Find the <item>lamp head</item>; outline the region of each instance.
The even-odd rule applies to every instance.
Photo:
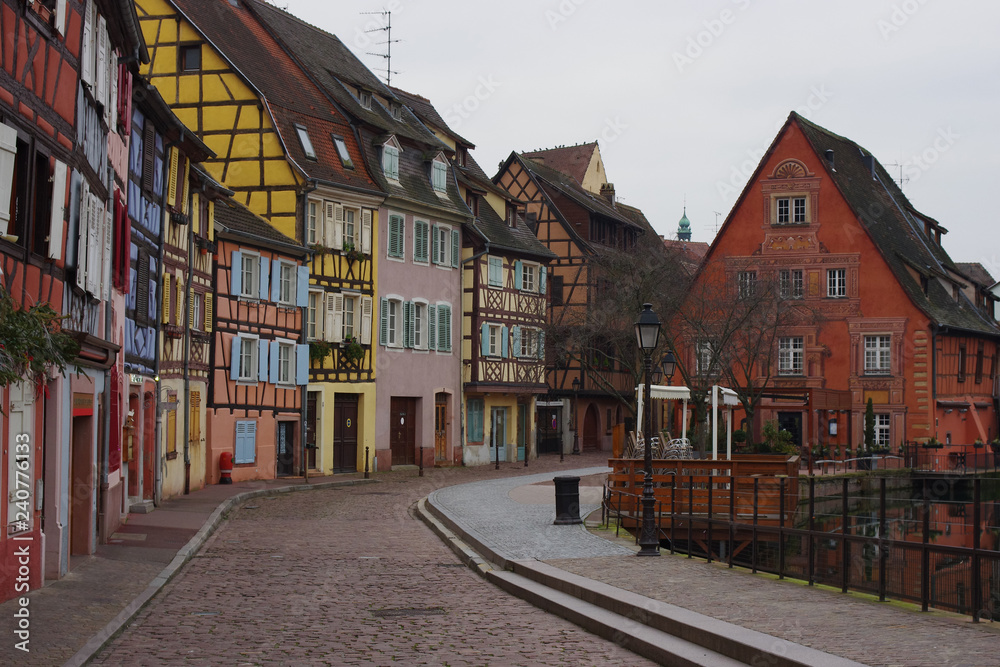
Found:
[[[655,349],[657,345],[660,332],[660,321],[657,316],[652,310],[652,304],[646,303],[635,326],[636,337],[639,348],[648,353]]]

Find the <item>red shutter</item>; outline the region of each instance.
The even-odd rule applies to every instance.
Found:
[[[129,273],[130,257],[130,225],[127,213],[127,205],[123,200],[121,190],[115,189],[114,224],[118,242],[115,244],[113,273],[115,285],[128,295],[130,287]]]

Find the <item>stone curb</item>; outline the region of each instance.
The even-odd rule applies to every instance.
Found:
[[[510,555],[498,550],[495,550],[471,534],[445,509],[434,504],[434,500],[438,492],[434,491],[425,498],[425,506],[433,516],[439,520],[452,534],[448,541],[455,537],[472,547],[477,556],[483,557],[492,564],[500,569],[506,570],[511,568],[514,560]]]
[[[377,482],[373,479],[356,479],[352,480],[321,482],[315,484],[265,488],[243,492],[222,501],[209,517],[198,532],[180,549],[172,560],[150,583],[144,591],[137,596],[113,619],[64,664],[64,667],[78,667],[86,664],[91,660],[133,620],[140,612],[200,549],[221,523],[223,516],[235,506],[251,498],[274,494],[316,490]]]
[[[493,569],[493,565],[481,556],[457,535],[434,516],[433,512],[428,509],[426,497],[417,502],[417,512],[424,522],[459,558],[463,563],[485,578],[487,572]]]

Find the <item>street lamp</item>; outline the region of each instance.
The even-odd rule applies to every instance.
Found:
[[[659,538],[654,516],[655,500],[653,493],[651,436],[652,428],[652,412],[650,408],[651,380],[652,371],[651,354],[657,346],[660,330],[660,322],[656,314],[651,309],[653,305],[646,303],[635,326],[635,330],[638,347],[642,350],[644,357],[644,414],[645,418],[644,433],[644,479],[642,503],[643,516],[639,540],[640,550],[637,556],[659,556]]]
[[[574,433],[572,454],[576,455],[580,454],[579,444],[578,421],[578,396],[581,383],[579,377],[575,377],[572,382],[572,387],[574,394],[574,407],[573,411],[574,421]]]

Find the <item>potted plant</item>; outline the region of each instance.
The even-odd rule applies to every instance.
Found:
[[[333,347],[330,343],[323,341],[311,341],[309,344],[310,361],[321,364],[326,357],[332,353]]]
[[[365,352],[361,344],[353,337],[349,337],[341,343],[340,356],[341,360],[350,363],[355,363],[360,361],[364,358]]]
[[[343,243],[343,253],[349,262],[359,261],[364,258],[364,253],[355,249],[354,243],[348,242]]]

